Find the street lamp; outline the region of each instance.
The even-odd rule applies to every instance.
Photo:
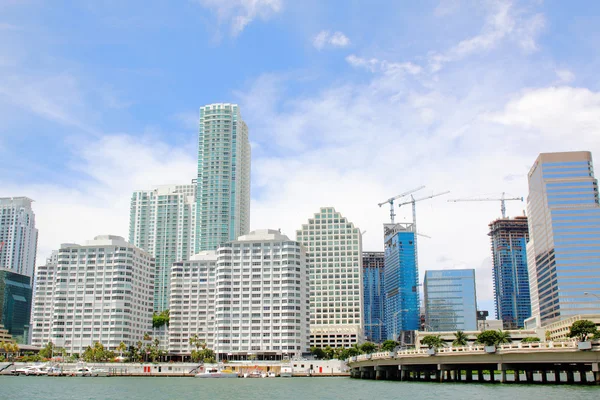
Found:
[[[585,297],[586,296],[590,296],[590,295],[595,297],[599,299],[600,301],[600,297],[599,295],[587,292],[584,292]]]

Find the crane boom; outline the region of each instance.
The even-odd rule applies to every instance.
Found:
[[[381,203],[378,203],[379,208],[380,207],[387,203],[390,204],[390,215],[391,223],[394,223],[394,218],[396,214],[395,214],[393,206],[394,205],[394,201],[402,197],[404,197],[408,195],[424,188],[425,188],[425,186],[421,186],[419,187],[411,190],[391,198]]]
[[[505,193],[503,192],[501,197],[499,198],[490,198],[468,199],[452,199],[447,201],[450,202],[463,202],[486,201],[500,201],[501,203],[501,210],[502,218],[506,218],[506,207],[505,203],[506,201],[517,200],[523,201],[523,197],[517,197],[507,198],[505,197]]]

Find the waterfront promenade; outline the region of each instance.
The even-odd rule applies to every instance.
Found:
[[[543,342],[541,343],[518,343],[498,346],[494,349],[483,346],[446,347],[435,350],[431,349],[423,349],[394,352],[383,352],[353,357],[348,360],[351,378],[361,379],[444,382],[531,383],[600,384],[600,344],[595,344],[588,350],[579,350],[577,342]]]

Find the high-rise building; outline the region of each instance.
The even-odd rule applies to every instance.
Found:
[[[215,280],[217,256],[215,251],[205,251],[193,256],[188,260],[174,263],[171,273],[169,343],[169,353],[181,356],[188,356],[195,347],[189,343],[189,338],[196,337],[210,349],[214,349],[214,336],[215,328],[214,324],[215,302]]]
[[[152,190],[135,191],[131,197],[129,242],[152,255],[156,261],[154,304],[154,310],[159,312],[169,308],[169,283],[171,268],[174,262],[188,259],[194,252],[196,229],[196,184],[187,185],[167,185],[159,186]]]
[[[19,274],[33,277],[35,268],[38,236],[38,231],[35,226],[35,215],[32,209],[32,200],[26,197],[11,197],[7,198],[0,198],[0,268],[9,269]]]
[[[56,285],[55,281],[58,264],[58,251],[53,251],[50,257],[48,257],[45,264],[41,266],[37,266],[35,273],[35,281],[33,298],[31,310],[31,343],[40,346],[44,346],[50,341],[52,336],[54,301],[54,290]]]
[[[251,154],[247,127],[241,116],[238,104],[219,103],[200,107],[198,155],[197,196],[197,217],[196,252],[208,250],[216,250],[219,245],[236,239],[237,237],[248,233],[250,224],[250,176]]]
[[[144,334],[152,330],[152,322],[155,264],[152,256],[127,242],[120,236],[99,236],[83,245],[63,244],[58,252],[56,267],[48,269],[39,269],[36,275],[37,285],[44,280],[45,291],[36,290],[34,294],[34,307],[32,345],[42,346],[51,341],[57,346],[64,347],[69,354],[76,353],[80,354],[88,347],[99,341],[106,348],[114,351],[122,341],[129,346],[143,340]],[[48,312],[41,312],[39,307],[40,303],[46,303]],[[49,332],[49,336],[45,336],[44,332]]]
[[[492,250],[494,290],[496,313],[497,318],[503,322],[504,329],[514,330],[524,327],[524,320],[531,316],[531,305],[528,276],[526,247],[529,240],[527,218],[523,216],[514,218],[501,218],[489,224]]]
[[[385,297],[384,274],[384,252],[363,252],[363,289],[364,317],[365,339],[371,341],[378,343],[383,342],[387,337],[385,330]]]
[[[0,325],[3,325],[18,343],[27,343],[29,338],[30,318],[32,295],[32,277],[20,274],[4,269],[0,269]]]
[[[461,330],[466,331],[477,331],[477,313],[475,279],[475,269],[462,269],[460,270],[432,270],[426,271],[424,281],[425,321],[425,329],[429,331],[444,332]]]
[[[362,257],[362,239],[360,230],[356,227],[332,207],[324,207],[297,231],[297,240],[307,248],[309,260],[311,286],[310,307],[310,345],[318,347],[348,347],[362,340],[364,319],[363,314]]]
[[[258,359],[277,359],[298,357],[309,351],[309,296],[310,292],[306,251],[302,245],[275,230],[256,230],[247,235],[240,236],[237,240],[222,244],[217,251],[215,316],[214,351],[224,358],[245,360],[254,357]]]
[[[597,181],[594,177],[591,152],[580,151],[578,152],[542,153],[537,158],[528,175],[529,191],[527,202],[530,241],[527,247],[528,267],[532,308],[532,317],[538,318],[543,326],[579,314],[600,314],[600,303],[594,295],[600,296],[600,207]]]
[[[398,340],[403,344],[414,344],[414,332],[420,328],[420,313],[418,283],[419,279],[418,272],[414,224],[410,223],[403,223],[393,224],[384,224],[384,251],[385,308],[386,331],[388,339]]]

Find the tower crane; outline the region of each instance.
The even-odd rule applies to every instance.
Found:
[[[491,198],[469,199],[452,199],[447,201],[450,202],[458,202],[481,201],[500,201],[501,203],[501,210],[502,218],[506,218],[506,206],[505,202],[507,201],[518,200],[523,201],[523,197],[518,197],[506,198],[505,196],[505,192],[502,192],[502,194],[500,198]]]
[[[411,200],[399,204],[398,207],[409,204],[412,204],[413,223],[416,234],[416,204],[414,203],[421,201],[429,199],[450,193],[450,191],[446,191],[440,193],[434,194],[420,198],[416,199],[411,194]]]
[[[417,188],[406,192],[391,198],[381,203],[378,203],[379,207],[380,207],[387,203],[390,204],[390,216],[391,222],[393,225],[395,216],[396,215],[394,211],[394,201],[400,198],[404,197],[408,195],[424,188],[425,188],[425,186],[421,186]]]

